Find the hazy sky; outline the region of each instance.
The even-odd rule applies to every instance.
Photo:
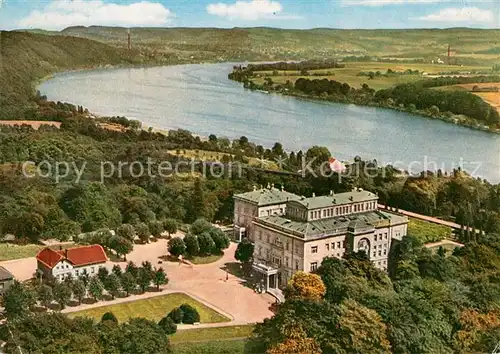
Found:
[[[264,26],[288,28],[308,28],[321,27],[344,28],[418,28],[427,27],[438,28],[463,26],[485,28],[500,28],[500,0],[240,0],[106,0],[0,0],[0,29],[26,28],[59,29],[75,25],[162,26],[217,27],[243,27]]]

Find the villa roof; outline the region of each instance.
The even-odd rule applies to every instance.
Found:
[[[237,199],[241,199],[260,206],[272,205],[276,204],[285,203],[292,200],[296,200],[300,199],[300,197],[292,193],[286,191],[282,189],[281,190],[273,187],[264,188],[240,194],[233,196]]]
[[[317,220],[307,222],[287,219],[286,216],[280,216],[276,215],[260,217],[255,220],[255,223],[265,226],[269,226],[305,239],[314,239],[337,234],[345,234],[348,230],[355,233],[358,233],[372,230],[382,223],[395,225],[407,222],[407,218],[402,216],[380,211],[370,211],[368,212]]]
[[[349,204],[354,203],[369,201],[373,200],[378,199],[377,195],[371,192],[362,190],[355,191],[325,196],[321,196],[306,198],[299,198],[296,202],[301,204],[308,209],[313,209],[331,207],[337,205]]]
[[[90,245],[88,246],[84,246],[66,249],[67,250],[58,250],[56,251],[48,247],[43,249],[37,254],[36,259],[51,269],[61,261],[66,260],[74,266],[78,267],[87,265],[103,263],[107,261],[107,256],[102,246],[98,245]]]

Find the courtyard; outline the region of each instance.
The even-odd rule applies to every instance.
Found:
[[[170,282],[162,288],[162,293],[149,293],[131,296],[131,298],[102,301],[92,304],[73,307],[68,307],[64,312],[88,311],[117,304],[131,302],[172,293],[183,293],[224,316],[230,318],[229,325],[242,325],[260,322],[272,316],[270,306],[276,301],[270,294],[259,294],[249,287],[245,286],[245,281],[241,278],[225,271],[227,265],[237,262],[234,257],[237,244],[232,242],[221,258],[212,263],[196,265],[186,263],[166,261],[167,248],[168,240],[160,239],[155,242],[134,246],[134,250],[127,256],[127,261],[116,262],[110,261],[105,265],[110,269],[117,263],[124,269],[129,260],[138,265],[145,261],[151,262],[154,267],[162,267],[166,272]],[[34,257],[0,262],[0,266],[4,267],[12,273],[17,280],[24,281],[32,278],[36,268],[36,261]],[[166,306],[165,310],[161,312],[162,317],[168,313]],[[137,310],[136,316],[143,316],[140,310]],[[212,325],[222,325],[217,320]],[[123,316],[130,316],[125,311]]]

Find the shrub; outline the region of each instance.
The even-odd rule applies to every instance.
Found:
[[[167,317],[171,318],[173,322],[177,324],[182,323],[184,315],[183,311],[181,308],[177,307],[178,308],[174,308],[167,316]]]
[[[181,238],[175,237],[170,240],[168,246],[168,251],[173,255],[177,257],[186,253],[186,246],[184,242]]]
[[[193,307],[187,304],[180,305],[180,309],[183,313],[183,318],[182,323],[187,324],[193,324],[197,322],[200,322],[200,316],[197,310]]]
[[[184,238],[184,242],[186,246],[186,251],[187,255],[191,256],[195,256],[199,253],[200,249],[198,241],[197,236],[196,236],[192,234],[187,234]]]
[[[118,320],[115,315],[111,312],[106,312],[103,316],[102,315],[101,322],[108,321],[110,321],[117,324],[118,322]]]
[[[167,316],[163,317],[158,324],[165,332],[168,335],[176,333],[177,329],[177,325],[176,324],[171,317]]]

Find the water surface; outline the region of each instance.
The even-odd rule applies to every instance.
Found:
[[[305,150],[314,145],[327,146],[335,157],[351,160],[357,155],[365,159],[375,159],[384,164],[391,163],[406,170],[421,171],[428,160],[428,170],[442,169],[448,171],[461,164],[465,170],[494,182],[500,182],[500,136],[410,114],[379,108],[350,105],[312,102],[290,97],[244,90],[240,84],[227,79],[227,75],[232,69],[232,64],[226,63],[128,69],[114,69],[74,72],[60,74],[42,84],[38,89],[50,99],[69,102],[87,107],[90,111],[99,115],[118,115],[142,121],[144,126],[152,126],[158,128],[182,128],[204,136],[211,134],[233,138],[238,138],[243,135],[255,142],[269,147],[279,140],[286,149]]]

